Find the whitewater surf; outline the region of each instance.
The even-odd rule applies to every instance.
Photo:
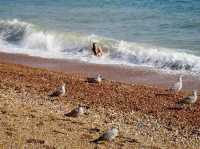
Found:
[[[150,45],[143,43],[131,42],[104,37],[93,34],[88,35],[86,34],[75,32],[61,32],[53,30],[46,30],[36,25],[26,22],[20,21],[16,19],[12,20],[0,20],[0,52],[27,54],[31,56],[37,56],[46,58],[65,59],[74,59],[90,63],[105,64],[114,64],[132,66],[143,66],[167,71],[182,72],[186,72],[190,73],[199,74],[200,72],[200,57],[188,52],[185,50],[166,48],[155,46]],[[104,55],[100,58],[94,56],[91,50],[91,42],[97,42],[103,47],[104,51]]]

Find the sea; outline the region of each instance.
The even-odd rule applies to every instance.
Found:
[[[0,0],[0,52],[24,54],[46,58],[57,59],[77,60],[82,62],[100,64],[109,64],[133,67],[148,67],[152,69],[170,72],[181,73],[200,74],[200,0],[76,0]],[[102,57],[95,57],[91,50],[91,44],[95,42],[104,49],[104,53]]]

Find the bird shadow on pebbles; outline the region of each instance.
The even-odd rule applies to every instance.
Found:
[[[160,93],[155,93],[155,96],[175,96],[177,94],[175,92],[167,91],[166,92]]]
[[[172,106],[170,107],[165,108],[168,110],[177,111],[184,109],[181,107]]]
[[[97,83],[96,79],[91,77],[90,77],[86,78],[87,79],[83,82],[90,83]]]
[[[72,118],[70,117],[68,118],[57,118],[56,120],[70,122],[74,124],[82,125],[86,124],[85,123],[77,121],[76,122],[72,116]]]
[[[121,137],[122,139],[122,141],[120,142],[125,143],[141,143],[136,139],[135,139],[127,137]]]
[[[35,139],[34,139],[30,138],[32,139],[27,139],[26,143],[27,142],[28,143],[41,144],[45,144],[45,140]]]
[[[100,132],[100,129],[96,127],[94,128],[86,129],[90,132],[88,133],[93,133]]]

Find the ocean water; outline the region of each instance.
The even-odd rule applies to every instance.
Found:
[[[200,0],[107,0],[78,0],[80,1],[69,0],[0,0],[0,51],[11,53],[21,53],[48,58],[71,59],[75,59],[90,63],[114,64],[132,66],[144,66],[161,70],[173,72],[186,72],[196,74],[200,73]],[[99,58],[93,57],[90,47],[94,41],[103,47],[105,51],[103,57]]]

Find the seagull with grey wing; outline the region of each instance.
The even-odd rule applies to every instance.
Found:
[[[192,95],[184,97],[181,101],[177,102],[177,105],[181,106],[184,105],[191,105],[197,102],[198,97],[197,94],[197,90],[194,90]]]
[[[169,89],[170,91],[179,92],[182,88],[183,84],[182,81],[182,77],[184,76],[180,75],[178,82],[177,82]]]
[[[78,117],[84,114],[86,110],[84,106],[79,105],[79,106],[74,109],[68,113],[64,114],[65,116],[72,117]]]
[[[105,132],[98,138],[92,141],[92,142],[97,144],[103,141],[111,141],[115,139],[118,135],[119,134],[119,130],[115,127],[113,127],[109,129]]]
[[[49,96],[52,97],[60,96],[64,96],[66,92],[65,85],[65,83],[63,83],[63,84],[54,90]]]
[[[91,78],[87,78],[87,82],[92,83],[100,83],[104,80],[106,79],[102,77],[103,76],[99,74],[95,77]]]

